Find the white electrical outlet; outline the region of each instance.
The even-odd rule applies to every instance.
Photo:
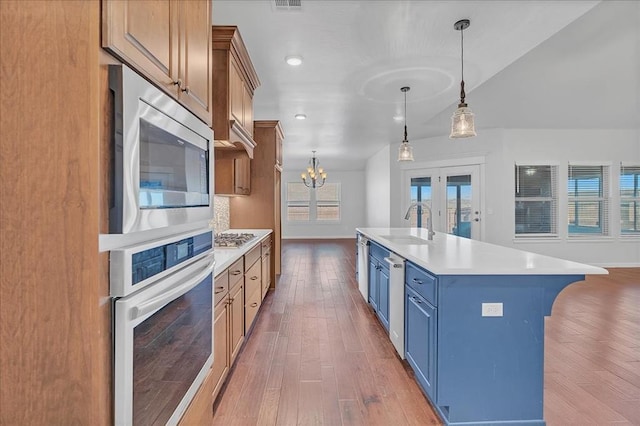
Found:
[[[482,303],[482,317],[503,317],[503,303]]]

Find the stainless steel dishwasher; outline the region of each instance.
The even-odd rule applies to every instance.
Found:
[[[392,252],[389,257],[385,257],[385,261],[389,264],[389,336],[401,359],[405,359],[404,340],[404,329],[405,285],[404,281],[405,273],[405,259]]]
[[[368,269],[369,247],[369,240],[361,234],[358,234],[357,243],[357,269],[356,271],[359,289],[365,300],[368,304]]]

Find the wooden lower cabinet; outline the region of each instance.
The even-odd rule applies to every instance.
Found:
[[[260,307],[262,299],[262,263],[259,256],[245,274],[245,336],[251,327]],[[258,246],[258,253],[260,249]]]
[[[179,423],[182,426],[193,426],[210,425],[213,421],[213,400],[212,396],[214,388],[214,379],[211,369],[205,380],[196,394],[194,398],[182,417]]]
[[[217,394],[224,383],[230,367],[229,338],[229,327],[230,323],[229,314],[229,300],[228,295],[214,308],[214,359],[212,368],[213,386],[213,391],[214,399]]]
[[[244,340],[245,331],[244,320],[244,306],[245,286],[242,280],[230,291],[229,306],[229,332],[230,338],[229,342],[230,346],[229,350],[230,354],[230,365],[232,364],[238,354]]]

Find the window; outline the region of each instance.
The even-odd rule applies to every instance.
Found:
[[[426,202],[430,207],[432,204],[432,196],[431,177],[416,177],[411,179],[411,202]],[[410,226],[419,228],[427,225],[428,216],[428,212],[419,205],[416,209],[411,209]]]
[[[627,166],[621,165],[620,178],[619,182],[620,190],[620,213],[621,235],[640,235],[640,166]]]
[[[287,221],[310,221],[310,189],[300,182],[291,182],[287,184]]]
[[[608,168],[604,166],[591,166],[569,165],[567,186],[568,190],[568,230],[569,236],[600,235],[608,235]]]
[[[321,187],[316,189],[316,216],[318,221],[336,221],[340,220],[340,202],[341,198],[340,193],[340,183],[326,183]]]
[[[557,189],[557,166],[545,165],[515,165],[515,231],[516,237],[544,236],[557,236],[557,210],[558,204]]]
[[[287,210],[287,220],[291,222],[302,221],[308,222],[311,221],[326,222],[333,221],[339,221],[341,213],[341,190],[340,183],[326,183],[321,187],[314,189],[308,188],[304,183],[298,182],[289,182],[287,185],[287,198],[286,202]]]

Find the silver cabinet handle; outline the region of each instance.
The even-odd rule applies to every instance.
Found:
[[[232,271],[231,274],[236,276],[242,273],[240,272],[242,271],[237,270],[236,271]]]
[[[215,294],[218,294],[224,291],[225,287],[219,286],[221,287],[216,287]]]
[[[181,89],[181,90],[187,94],[190,94],[190,90],[189,86],[187,86]]]
[[[418,284],[422,284],[424,283],[420,280],[416,278],[413,278],[412,281]]]
[[[175,80],[177,81],[173,81],[173,84],[179,86],[177,87],[182,88],[183,81],[180,79]]]
[[[418,298],[414,297],[410,297],[410,298],[413,302],[417,304],[421,304],[422,303]]]
[[[253,307],[257,307],[258,305],[258,303],[256,302],[253,303],[249,306]]]
[[[249,279],[253,280],[257,280],[259,278],[256,276],[254,276]]]

